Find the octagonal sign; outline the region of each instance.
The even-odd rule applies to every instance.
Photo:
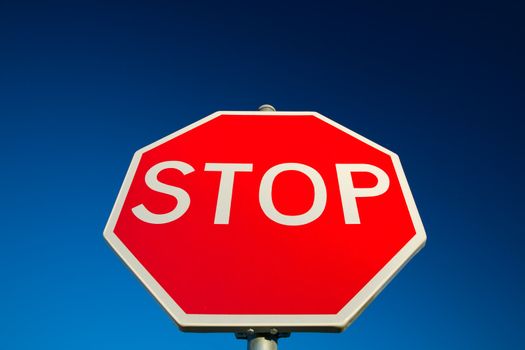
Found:
[[[133,159],[104,232],[106,240],[184,331],[245,331],[250,328],[262,333],[276,327],[280,332],[297,331],[338,331],[347,327],[402,267],[425,243],[426,235],[397,155],[316,112],[217,112],[137,151]]]

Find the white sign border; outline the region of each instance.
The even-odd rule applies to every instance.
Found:
[[[426,241],[426,234],[398,156],[394,153],[324,116],[316,112],[307,111],[303,112],[236,111],[218,111],[159,140],[138,150],[134,155],[104,231],[104,237],[117,254],[133,272],[173,319],[181,330],[196,332],[246,332],[249,328],[259,332],[268,332],[274,327],[280,332],[309,332],[340,332],[347,328],[403,267],[424,245]],[[221,315],[189,314],[185,313],[113,232],[142,154],[184,133],[216,118],[222,115],[314,116],[357,139],[387,154],[391,157],[416,233],[411,239],[336,315]]]

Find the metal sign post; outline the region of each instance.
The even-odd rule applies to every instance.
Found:
[[[279,333],[276,328],[272,328],[269,333],[257,333],[252,329],[248,329],[248,331],[244,333],[236,333],[235,335],[237,339],[245,339],[248,341],[247,346],[247,350],[277,350],[278,346],[278,338],[290,337],[290,333]],[[262,104],[258,109],[258,111],[271,112],[275,112],[276,110],[272,105],[266,104]]]
[[[263,111],[274,112],[277,110],[271,105],[268,104],[265,104],[261,105],[258,109],[259,111]]]
[[[278,338],[285,338],[290,336],[290,333],[279,333],[277,329],[272,328],[269,333],[257,333],[252,329],[248,329],[248,331],[244,333],[236,333],[235,335],[237,339],[245,339],[248,341],[247,346],[247,350],[277,350]]]

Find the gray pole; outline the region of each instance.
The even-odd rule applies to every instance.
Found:
[[[276,110],[272,105],[266,104],[261,105],[258,109],[260,111],[266,111],[275,112]]]
[[[248,342],[248,350],[277,350],[278,335],[264,334],[255,334],[252,336],[247,338]]]
[[[279,338],[289,337],[291,335],[288,332],[284,333],[279,332],[276,328],[272,328],[266,332],[256,333],[253,329],[249,329],[245,332],[236,333],[236,339],[246,339],[248,342],[247,350],[277,350],[277,344]]]
[[[277,350],[278,348],[277,344],[279,338],[288,337],[291,333],[280,333],[276,328],[271,328],[268,333],[256,333],[253,329],[249,329],[244,333],[237,333],[236,336],[239,339],[247,339],[248,343],[247,350]],[[259,111],[268,112],[275,112],[276,110],[272,105],[266,104],[262,104],[258,109]]]

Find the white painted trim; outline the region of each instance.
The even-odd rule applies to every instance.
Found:
[[[259,332],[267,332],[272,328],[277,328],[280,332],[301,331],[318,331],[335,332],[344,330],[366,307],[405,265],[424,245],[426,241],[426,234],[405,176],[398,156],[394,153],[322,115],[316,112],[221,111],[219,111],[173,133],[137,151],[133,158],[104,231],[104,236],[109,244],[174,320],[182,330],[200,332],[242,332],[252,328]],[[344,306],[338,314],[332,315],[214,315],[186,314],[152,276],[120,240],[113,231],[142,154],[151,149],[224,114],[229,115],[250,115],[297,116],[309,115],[314,116],[359,140],[387,154],[391,157],[416,232],[414,236],[364,287],[357,295]]]

